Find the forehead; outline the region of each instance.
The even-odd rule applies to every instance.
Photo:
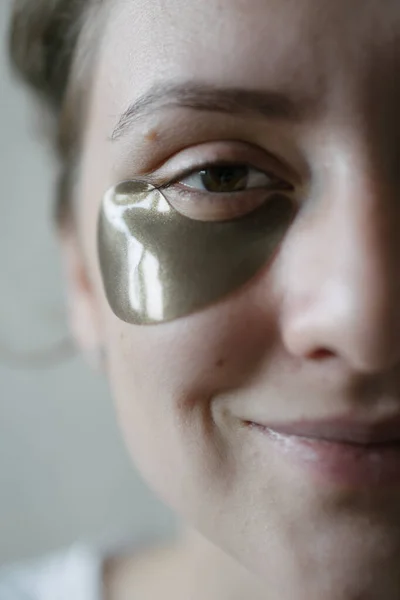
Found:
[[[298,86],[321,95],[330,86],[330,93],[352,83],[371,83],[371,78],[381,78],[396,71],[400,60],[400,3],[396,0],[231,0],[206,0],[202,2],[187,0],[116,0],[111,3],[102,54],[109,82],[114,81],[123,88],[125,83],[131,94],[133,83],[138,95],[156,80],[176,80],[191,78],[222,86],[263,87],[264,83],[283,88]],[[332,78],[338,86],[332,87]]]

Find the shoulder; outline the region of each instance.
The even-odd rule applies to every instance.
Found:
[[[72,600],[101,600],[101,579],[102,561],[100,556],[94,551],[88,547],[77,545],[65,551],[59,552],[38,560],[33,560],[17,565],[10,565],[0,568],[0,600]]]

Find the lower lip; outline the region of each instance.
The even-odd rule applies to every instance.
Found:
[[[355,487],[400,486],[400,443],[394,443],[370,445],[361,445],[321,440],[291,435],[282,434],[252,422],[249,427],[256,433],[265,435],[273,445],[276,451],[292,464],[304,469],[314,477],[325,482],[348,487]]]

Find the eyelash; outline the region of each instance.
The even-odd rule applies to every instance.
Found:
[[[229,221],[243,217],[265,204],[274,193],[283,192],[289,193],[294,190],[294,186],[288,183],[282,178],[254,166],[248,162],[218,160],[214,162],[199,163],[196,167],[191,167],[183,170],[173,178],[158,185],[152,184],[164,194],[170,205],[180,214],[191,219],[203,221]],[[220,167],[244,167],[250,171],[256,171],[270,180],[263,185],[254,186],[246,189],[240,189],[229,191],[214,191],[195,187],[181,183],[186,179],[198,175],[203,171]]]
[[[161,183],[155,186],[159,191],[167,190],[178,184],[184,179],[188,178],[189,176],[198,174],[202,171],[218,167],[229,167],[242,166],[259,171],[277,183],[276,189],[289,191],[293,191],[293,186],[285,181],[280,177],[268,171],[261,169],[246,161],[228,161],[220,160],[214,162],[210,161],[185,169],[171,179],[166,182]],[[200,194],[217,196],[248,193],[252,191],[251,189],[247,190],[240,190],[235,192],[225,193],[221,193],[204,190],[204,191],[194,188],[190,191],[189,185],[186,188],[188,194]],[[258,188],[253,188],[253,190],[260,189]]]

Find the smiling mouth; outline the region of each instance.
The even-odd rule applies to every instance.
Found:
[[[337,418],[329,420],[306,420],[282,423],[261,423],[245,420],[244,425],[256,435],[265,439],[269,448],[278,454],[295,469],[301,469],[319,484],[330,484],[351,487],[359,487],[400,486],[400,421],[398,417],[378,423],[367,423],[350,419]]]
[[[278,434],[307,438],[330,442],[338,442],[362,445],[378,445],[397,442],[400,442],[400,415],[389,419],[368,423],[364,421],[341,417],[316,420],[306,419],[288,422],[266,422],[244,421],[248,425],[267,429]]]

